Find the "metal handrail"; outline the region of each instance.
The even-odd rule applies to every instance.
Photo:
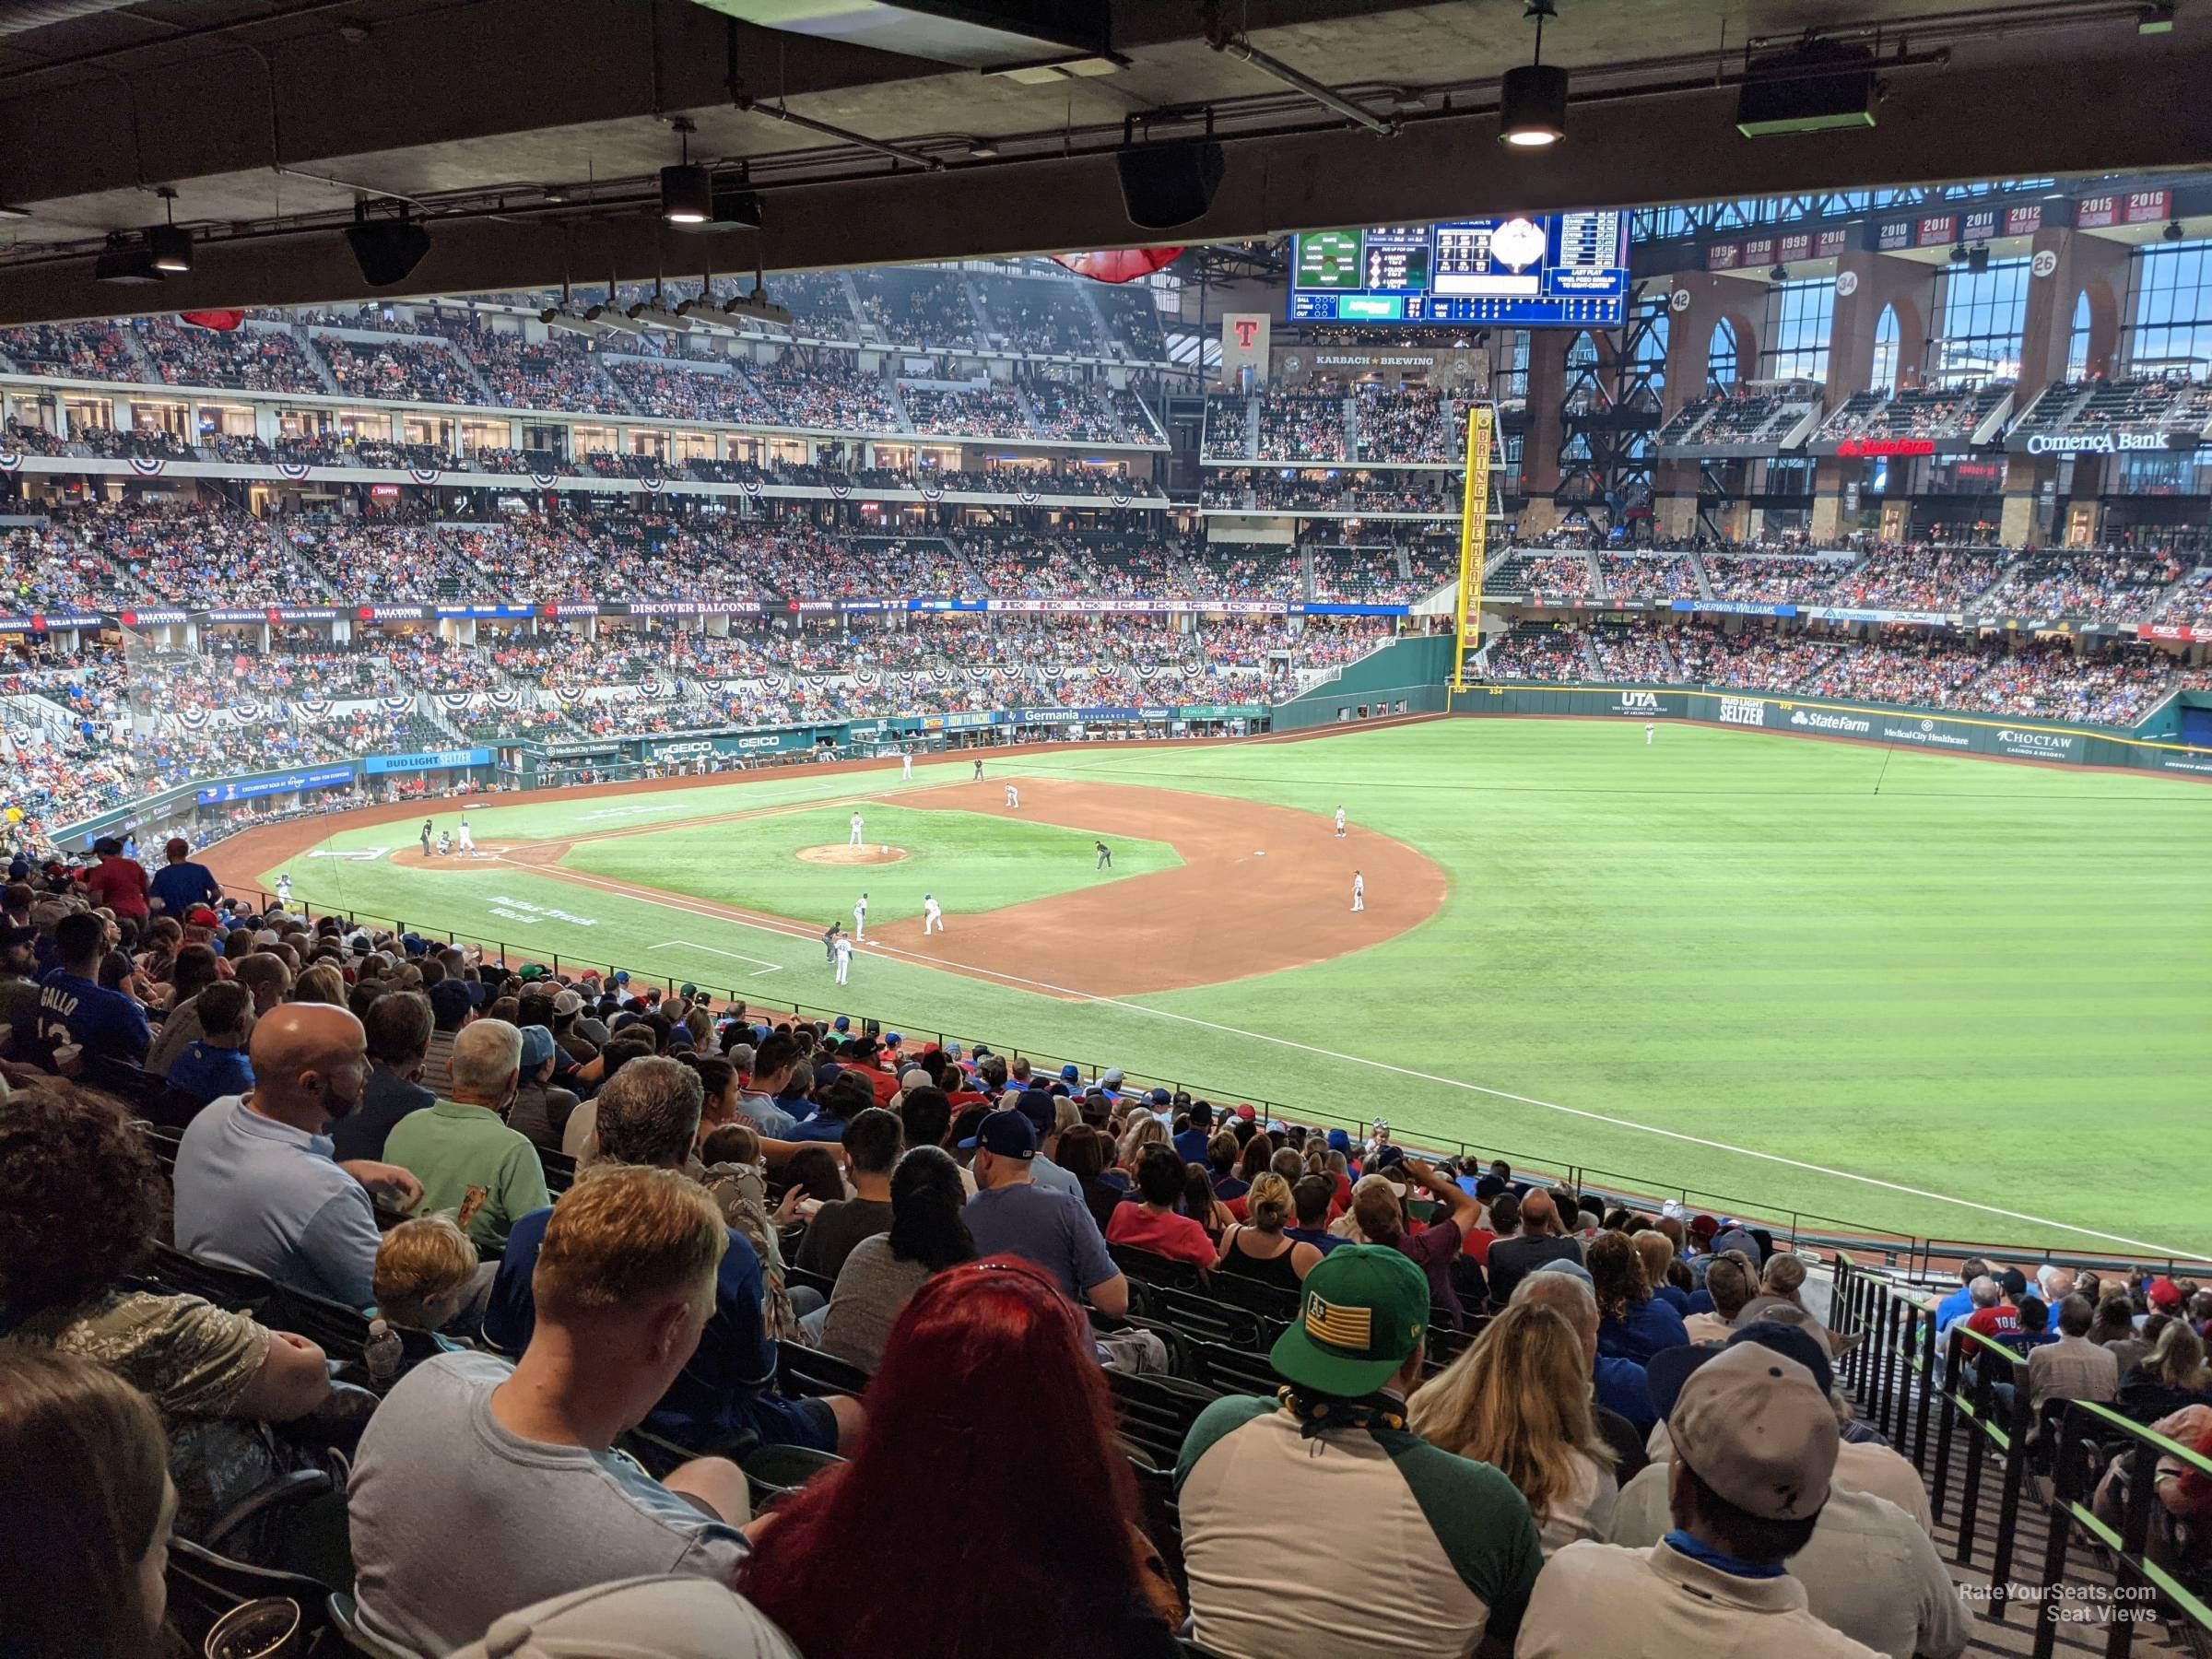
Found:
[[[2202,1583],[2191,1584],[2153,1556],[2149,1547],[2156,1467],[2160,1458],[2172,1458],[2201,1476],[2212,1477],[2212,1460],[2102,1404],[2070,1401],[2061,1419],[2045,1557],[2035,1591],[2038,1604],[2033,1653],[2037,1659],[2050,1659],[2062,1626],[2077,1634],[2078,1627],[2065,1616],[2076,1599],[2064,1594],[2065,1567],[2076,1528],[2110,1556],[2117,1592],[2107,1605],[2107,1659],[2125,1659],[2132,1647],[2138,1599],[2148,1613],[2154,1598],[2160,1598],[2202,1632],[2212,1633],[2212,1611]],[[2095,1487],[2114,1455],[2129,1458],[2127,1501],[2116,1529],[2094,1512]],[[2113,1441],[2125,1442],[2115,1454]]]

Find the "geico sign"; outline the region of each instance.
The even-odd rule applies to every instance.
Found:
[[[1871,721],[1801,710],[1794,712],[1790,721],[1793,726],[1862,735],[1871,732]]]
[[[1656,694],[1647,691],[1624,691],[1619,694],[1619,712],[1659,712],[1660,706]]]
[[[655,759],[666,759],[707,755],[714,752],[715,746],[712,740],[697,740],[675,744],[659,746],[654,751]]]
[[[2083,453],[2102,454],[2134,452],[2164,452],[2168,446],[2163,436],[2157,433],[2105,433],[2071,435],[2037,433],[2028,437],[2027,447],[2029,453]]]
[[[1767,703],[1760,700],[1732,698],[1723,698],[1720,702],[1719,721],[1723,724],[1731,724],[1763,727],[1766,722]]]

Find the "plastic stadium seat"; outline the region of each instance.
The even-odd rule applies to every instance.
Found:
[[[347,1305],[279,1284],[261,1311],[260,1322],[273,1329],[289,1331],[316,1342],[330,1358],[343,1361],[359,1360],[368,1339],[370,1321],[364,1313]]]
[[[538,1153],[548,1194],[556,1197],[569,1190],[573,1183],[577,1171],[576,1159],[564,1152],[540,1147]]]
[[[1283,1383],[1265,1356],[1222,1344],[1193,1340],[1189,1346],[1202,1373],[1202,1380],[1219,1392],[1274,1395]]]
[[[778,1391],[794,1397],[863,1394],[871,1380],[870,1374],[846,1360],[792,1341],[779,1341]]]
[[[277,1287],[259,1273],[207,1262],[164,1244],[156,1244],[154,1258],[147,1270],[148,1276],[174,1290],[199,1296],[228,1310],[258,1313],[275,1295]]]
[[[1203,1281],[1199,1271],[1188,1263],[1172,1260],[1132,1246],[1108,1244],[1109,1255],[1128,1277],[1149,1284],[1195,1289]]]
[[[1206,1293],[1218,1301],[1248,1310],[1268,1319],[1286,1323],[1298,1318],[1300,1300],[1298,1293],[1279,1287],[1226,1273],[1212,1275],[1206,1285]]]
[[[791,1266],[786,1269],[785,1281],[787,1288],[802,1287],[815,1289],[827,1300],[834,1293],[835,1278],[810,1270]]]
[[[1154,1315],[1194,1337],[1255,1351],[1262,1347],[1262,1323],[1258,1315],[1247,1310],[1228,1306],[1195,1292],[1155,1286],[1148,1300]]]

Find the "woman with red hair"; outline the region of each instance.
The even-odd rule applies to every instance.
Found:
[[[1137,1527],[1133,1477],[1112,1440],[1111,1399],[1085,1325],[1053,1284],[1024,1263],[1000,1258],[952,1268],[925,1282],[896,1321],[867,1396],[870,1424],[853,1461],[813,1482],[766,1520],[738,1588],[805,1653],[859,1659],[1112,1659],[1180,1655],[1167,1621],[1180,1611]]]

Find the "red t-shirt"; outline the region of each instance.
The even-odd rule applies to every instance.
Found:
[[[2011,1306],[2000,1304],[1994,1307],[1978,1309],[1965,1320],[1966,1327],[1981,1335],[1994,1339],[2020,1334],[2020,1326],[2016,1312]]]
[[[112,909],[118,917],[146,917],[150,913],[147,899],[149,879],[144,868],[135,860],[118,857],[103,860],[82,877],[98,903]]]
[[[1500,1235],[1488,1230],[1477,1228],[1465,1232],[1462,1253],[1487,1266],[1487,1259],[1489,1247]]]
[[[1210,1269],[1218,1255],[1217,1246],[1202,1226],[1191,1218],[1171,1211],[1154,1216],[1137,1203],[1122,1203],[1112,1212],[1105,1236],[1108,1243],[1126,1245]]]

